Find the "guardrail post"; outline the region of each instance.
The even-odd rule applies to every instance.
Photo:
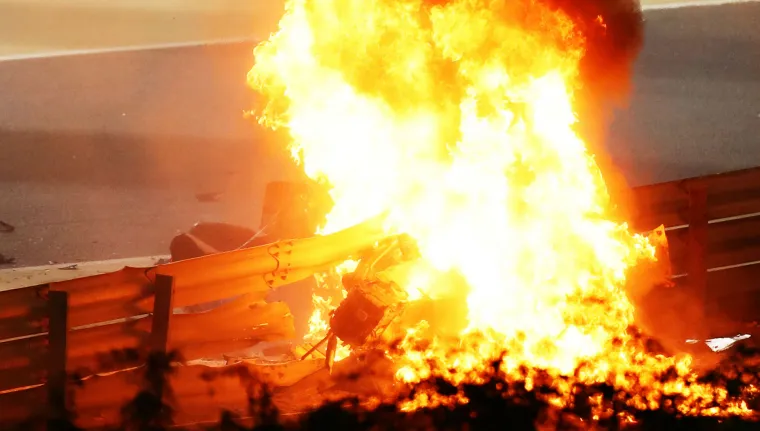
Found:
[[[707,197],[707,187],[703,185],[692,185],[688,186],[689,198],[688,256],[688,279],[691,292],[699,298],[701,306],[702,323],[706,326],[708,300],[707,283],[707,263],[706,259],[707,253],[708,230]],[[700,337],[708,334],[699,334]]]
[[[156,278],[154,286],[155,290],[151,332],[150,339],[150,352],[151,356],[156,355],[166,354],[168,350],[169,333],[171,317],[173,313],[173,295],[174,281],[173,277],[159,274]],[[163,379],[159,378],[152,381],[152,388],[159,400],[163,399],[164,393],[164,383]]]
[[[173,308],[172,304],[173,300],[173,295],[174,281],[173,277],[160,274],[156,276],[154,302],[150,340],[150,347],[152,352],[166,353],[168,348],[169,327]]]
[[[48,311],[49,319],[48,342],[49,347],[47,369],[47,397],[49,411],[48,416],[48,429],[59,429],[60,422],[66,420],[67,402],[67,339],[69,327],[68,320],[68,292],[62,291],[50,291],[48,297]]]

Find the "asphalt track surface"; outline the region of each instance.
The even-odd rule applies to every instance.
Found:
[[[253,61],[251,44],[233,44],[0,62],[0,220],[15,226],[14,233],[0,233],[0,254],[16,258],[16,266],[165,254],[172,236],[200,220],[220,220],[257,227],[265,182],[299,175],[282,148],[282,140],[242,116],[252,104],[254,95],[245,85],[245,75]],[[646,15],[646,43],[636,67],[633,99],[628,109],[618,112],[607,141],[608,150],[631,184],[643,184],[760,165],[760,31],[760,3],[648,11]],[[203,193],[218,194],[214,202],[200,202],[196,196]]]

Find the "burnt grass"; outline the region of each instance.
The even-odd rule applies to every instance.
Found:
[[[607,385],[593,385],[573,384],[574,401],[568,407],[558,408],[548,404],[543,396],[555,392],[552,384],[557,382],[547,375],[535,379],[531,390],[526,389],[524,381],[505,381],[498,376],[500,361],[493,361],[494,376],[479,384],[468,384],[455,387],[440,378],[431,378],[409,389],[405,394],[371,409],[364,408],[358,398],[348,398],[338,402],[328,402],[295,418],[283,416],[274,405],[271,391],[258,383],[254,375],[240,375],[242,390],[247,390],[249,403],[247,415],[243,417],[229,412],[223,413],[216,424],[184,426],[174,424],[173,395],[168,379],[172,372],[171,363],[181,359],[176,352],[149,355],[142,374],[143,388],[121,411],[121,424],[109,429],[130,431],[189,430],[254,430],[258,431],[321,430],[578,430],[594,429],[611,430],[760,430],[760,423],[742,418],[683,417],[674,410],[679,402],[678,396],[663,399],[658,409],[640,411],[627,405],[626,401],[635,395]],[[760,348],[739,346],[711,371],[703,374],[701,380],[727,389],[730,395],[739,396],[742,390],[750,385],[758,386],[760,374]],[[470,403],[446,407],[430,408],[403,413],[397,405],[411,398],[420,390],[434,391],[441,395],[464,394]],[[79,430],[74,424],[76,417],[75,399],[58,418],[46,422],[48,430]],[[617,414],[609,415],[609,419],[594,420],[589,399],[599,396],[615,413],[625,413],[636,420],[632,423],[620,420]],[[36,429],[42,418],[37,418],[14,429]],[[748,407],[760,410],[760,399],[746,398]],[[674,378],[674,372],[665,372],[661,377],[662,382]],[[77,384],[88,384],[80,380]]]

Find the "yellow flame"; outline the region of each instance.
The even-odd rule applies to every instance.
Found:
[[[467,300],[467,334],[480,340],[458,354],[441,354],[436,343],[419,352],[410,348],[397,376],[404,381],[419,381],[432,373],[431,360],[442,370],[459,370],[449,378],[459,382],[506,346],[512,350],[503,367],[509,374],[526,364],[568,374],[586,360],[607,355],[594,369],[583,369],[582,378],[591,382],[638,365],[661,368],[676,364],[677,359],[647,356],[619,345],[633,319],[633,308],[623,289],[627,269],[641,259],[654,259],[654,247],[643,237],[629,233],[627,226],[610,220],[607,188],[592,155],[574,129],[573,95],[586,42],[569,17],[537,1],[477,0],[424,1],[418,0],[289,0],[278,31],[257,47],[248,82],[268,100],[259,120],[270,127],[285,127],[292,137],[291,152],[310,177],[329,181],[334,205],[322,233],[334,232],[386,211],[388,233],[408,233],[417,240],[423,258],[405,283],[411,299],[460,295]],[[457,273],[464,282],[452,293],[446,283],[432,282],[445,273]],[[312,318],[313,330],[325,332],[323,305]],[[406,336],[410,344],[425,331],[412,327]]]

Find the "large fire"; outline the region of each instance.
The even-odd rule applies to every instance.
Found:
[[[588,43],[569,15],[538,0],[288,0],[279,30],[255,49],[256,62],[248,81],[269,102],[258,117],[266,126],[286,128],[292,138],[291,152],[309,177],[329,183],[334,206],[321,233],[335,232],[382,213],[389,233],[407,233],[416,240],[423,258],[392,275],[413,301],[422,298],[462,298],[467,320],[455,342],[427,334],[425,322],[405,328],[404,354],[397,358],[397,379],[412,383],[438,373],[455,383],[471,380],[490,367],[490,360],[508,350],[500,372],[530,378],[530,370],[544,369],[553,375],[574,375],[583,382],[608,382],[620,387],[642,386],[641,398],[631,401],[644,408],[658,402],[660,394],[679,393],[694,401],[682,406],[683,413],[713,413],[746,408],[742,403],[726,403],[727,391],[697,384],[688,360],[648,354],[627,330],[633,323],[633,307],[624,290],[628,269],[642,260],[655,260],[655,250],[646,237],[633,234],[610,214],[611,203],[600,170],[575,128],[574,94],[581,84],[579,67]],[[327,312],[336,304],[317,297],[311,336],[324,336]],[[658,386],[655,375],[669,368],[681,377],[674,383]],[[601,16],[593,22],[604,29],[607,25]]]

